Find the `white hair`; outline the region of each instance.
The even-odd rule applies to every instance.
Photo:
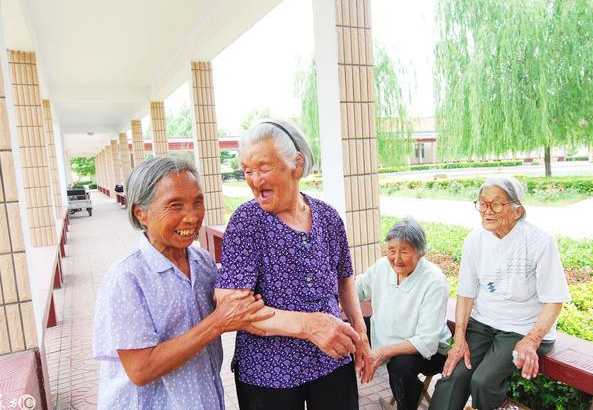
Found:
[[[268,139],[272,139],[277,152],[282,161],[291,169],[295,169],[297,165],[296,159],[299,152],[303,155],[304,160],[304,164],[302,177],[306,177],[312,170],[314,163],[314,158],[311,150],[302,132],[295,126],[286,120],[278,119],[266,121],[257,124],[247,131],[241,138],[239,142],[240,152],[254,144]]]
[[[510,201],[514,204],[513,207],[517,208],[523,205],[524,211],[520,219],[524,219],[526,216],[526,211],[523,202],[525,195],[525,188],[523,184],[515,178],[510,176],[505,177],[498,177],[490,178],[480,187],[478,195],[480,195],[485,187],[498,187],[505,191]]]

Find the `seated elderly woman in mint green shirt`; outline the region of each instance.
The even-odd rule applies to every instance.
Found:
[[[363,274],[357,277],[356,284],[358,296],[361,301],[371,299],[373,314],[371,318],[371,344],[375,358],[373,372],[386,361],[390,385],[399,410],[416,410],[424,385],[418,378],[418,374],[433,375],[441,372],[445,361],[448,348],[448,341],[451,335],[446,323],[446,312],[449,290],[449,285],[440,268],[424,258],[426,247],[425,233],[420,225],[412,219],[405,219],[395,224],[389,231],[386,238],[387,254],[381,258]],[[381,400],[382,409],[394,408],[385,401]]]

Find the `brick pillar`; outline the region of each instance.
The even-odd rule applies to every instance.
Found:
[[[101,151],[98,151],[95,157],[96,171],[96,182],[98,187],[103,187],[103,183],[102,164]]]
[[[17,189],[17,176],[15,170],[15,163],[18,159],[12,149],[11,132],[7,110],[7,105],[4,80],[0,68],[0,287],[2,291],[0,295],[0,356],[7,354],[28,350],[38,346],[25,248],[24,236],[21,219]],[[16,140],[16,135],[12,134],[12,141]]]
[[[123,184],[123,180],[120,154],[119,145],[118,141],[112,139],[110,142],[112,158],[111,158],[113,166],[114,185],[117,184]]]
[[[144,161],[144,141],[143,137],[141,121],[139,120],[132,120],[131,123],[132,136],[133,150],[134,167],[138,166],[138,165]]]
[[[222,185],[218,139],[211,62],[192,62],[192,94],[195,116],[195,136],[194,147],[197,147],[197,161],[200,173],[207,212],[204,221],[204,226],[224,224],[224,210],[222,192]]]
[[[8,55],[13,91],[18,141],[24,180],[25,195],[32,246],[46,246],[55,244],[57,240],[53,215],[52,195],[51,190],[47,148],[45,142],[45,135],[41,102],[37,74],[35,52],[8,51]]]
[[[119,147],[121,166],[122,178],[123,182],[125,182],[131,171],[130,158],[128,142],[127,133],[119,133]]]
[[[114,157],[112,152],[111,141],[104,148],[105,152],[106,176],[106,182],[107,186],[106,187],[109,191],[111,198],[115,198],[114,186],[116,182],[116,178],[115,167],[117,163],[114,162]]]
[[[64,219],[64,211],[62,201],[61,190],[57,165],[55,140],[54,139],[53,124],[50,104],[49,100],[42,100],[43,108],[43,115],[45,127],[50,172],[50,179],[54,200],[54,205],[55,215],[57,219]]]
[[[153,152],[155,157],[163,157],[168,155],[168,144],[166,126],[166,117],[164,103],[162,102],[150,102],[151,112],[152,135],[153,141]]]
[[[381,230],[379,207],[378,167],[375,123],[374,86],[370,0],[321,0],[313,3],[314,9],[316,58],[318,71],[318,94],[320,109],[320,126],[325,196],[330,202],[335,198],[337,209],[344,212],[348,236],[355,272],[361,273],[380,256]]]

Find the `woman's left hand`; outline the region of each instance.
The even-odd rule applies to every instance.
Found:
[[[525,336],[516,344],[514,349],[517,353],[517,358],[515,362],[516,367],[523,370],[521,371],[522,377],[526,379],[530,379],[537,376],[539,371],[539,358],[536,352],[539,346],[536,340],[528,336]]]
[[[359,333],[360,337],[359,341],[355,345],[356,349],[355,356],[355,366],[356,372],[363,384],[372,381],[374,373],[373,367],[374,359],[373,353],[370,346],[366,331]]]
[[[372,352],[373,360],[370,367],[370,377],[368,381],[372,380],[377,369],[386,361],[390,359],[389,355],[388,357],[386,346],[383,346],[376,349]]]

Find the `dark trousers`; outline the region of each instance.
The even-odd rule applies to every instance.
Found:
[[[470,351],[472,369],[467,369],[463,359],[457,364],[450,377],[439,379],[432,397],[429,410],[462,410],[471,394],[473,407],[480,410],[490,410],[500,407],[504,400],[508,389],[508,380],[512,373],[517,370],[512,360],[512,352],[516,343],[524,337],[518,333],[501,331],[470,318],[467,328],[466,338]],[[553,346],[554,341],[543,341],[537,351],[540,356],[548,352]]]
[[[347,410],[358,410],[358,394],[356,376],[353,362],[340,367],[328,375],[293,388],[265,388],[244,383],[239,380],[238,368],[235,372],[235,380],[240,410],[304,410],[306,401],[307,410],[328,410],[332,409]]]
[[[423,383],[419,380],[418,375],[421,373],[427,376],[431,376],[442,372],[443,366],[446,360],[446,356],[436,353],[430,360],[426,359],[419,354],[400,355],[392,358],[388,361],[387,366],[389,377],[389,381],[392,392],[396,401],[398,410],[416,410],[424,387]]]

